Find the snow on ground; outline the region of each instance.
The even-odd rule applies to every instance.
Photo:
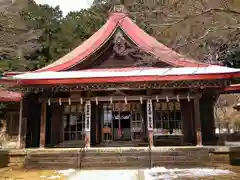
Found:
[[[214,176],[231,174],[232,172],[228,170],[215,169],[205,168],[200,168],[182,169],[176,169],[178,168],[172,169],[167,169],[163,167],[155,167],[157,168],[148,169],[144,171],[145,180],[155,180],[168,179],[168,180],[181,178],[184,177],[199,177]]]
[[[58,179],[62,177],[60,176],[68,176],[75,172],[75,170],[73,169],[68,169],[66,170],[62,170],[56,171],[56,174],[60,174],[59,175],[45,176],[40,176],[40,178],[51,179]]]
[[[61,177],[59,176],[65,176],[70,180],[109,180],[136,180],[140,179],[149,180],[162,180],[162,179],[166,180],[171,180],[186,177],[194,177],[198,178],[200,177],[215,176],[232,174],[234,173],[228,170],[215,169],[207,168],[201,168],[179,169],[178,168],[172,169],[168,169],[164,167],[155,167],[157,168],[138,170],[139,169],[131,170],[82,170],[76,171],[73,169],[64,170],[56,171],[58,175],[46,177],[47,176],[41,176],[42,178],[51,179],[57,179]],[[145,176],[143,177],[139,177],[140,175]],[[144,173],[139,173],[139,172],[143,172]]]
[[[75,174],[70,176],[68,180],[105,180],[138,180],[138,170],[88,170],[84,171],[85,170],[77,172]]]

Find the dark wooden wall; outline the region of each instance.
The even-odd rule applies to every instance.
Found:
[[[96,145],[97,141],[96,137],[97,135],[97,122],[100,122],[101,118],[101,117],[98,116],[98,110],[97,106],[95,102],[91,102],[91,137],[90,135],[91,141],[91,145]]]
[[[23,113],[23,117],[26,117],[27,124],[26,127],[27,127],[26,132],[26,147],[28,148],[35,147],[39,147],[40,139],[40,128],[41,110],[41,105],[38,101],[38,95],[36,94],[29,94],[24,98],[23,103],[24,110]]]
[[[183,124],[184,142],[186,145],[191,144],[196,144],[196,138],[194,124],[194,103],[192,99],[190,102],[186,99],[180,101],[181,105],[182,118]]]
[[[61,106],[57,104],[51,104],[51,106],[49,108],[51,112],[51,114],[50,121],[52,122],[48,124],[51,126],[47,128],[50,128],[49,134],[50,132],[50,146],[54,146],[58,144],[63,141],[63,123],[62,119],[63,113],[63,106]]]
[[[215,99],[213,95],[211,94],[205,94],[200,100],[200,115],[201,123],[202,135],[203,145],[208,145],[215,144],[215,129],[214,112],[214,107]]]

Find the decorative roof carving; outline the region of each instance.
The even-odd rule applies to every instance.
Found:
[[[123,32],[120,30],[116,32],[113,42],[114,44],[113,48],[114,54],[110,57],[113,58],[113,57],[117,58],[117,56],[123,58],[121,57],[127,56],[135,60],[135,66],[140,66],[144,64],[149,64],[147,65],[152,66],[155,62],[156,64],[156,59],[151,55],[146,52],[145,52],[135,45],[131,44],[124,36]]]
[[[120,56],[126,56],[129,52],[128,53],[127,41],[124,37],[121,31],[118,31],[115,36],[114,40],[114,44],[113,49],[116,54]]]
[[[126,13],[127,15],[128,12],[124,5],[123,5],[121,0],[115,0],[113,3],[113,7],[110,12],[117,13]]]

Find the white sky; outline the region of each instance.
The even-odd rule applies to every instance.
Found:
[[[93,1],[94,0],[34,0],[37,2],[35,3],[42,4],[49,4],[51,6],[55,6],[59,5],[62,11],[65,16],[68,12],[72,11],[76,11],[81,9],[90,7]]]

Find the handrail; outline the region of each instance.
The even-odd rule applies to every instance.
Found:
[[[148,147],[149,155],[149,167],[151,170],[152,166],[152,150],[151,146],[150,139],[148,141],[148,145],[149,149]]]
[[[85,156],[86,148],[84,147],[82,148],[80,148],[79,154],[81,155],[78,155],[78,161],[77,168],[80,169],[82,168],[82,164],[84,156]]]

